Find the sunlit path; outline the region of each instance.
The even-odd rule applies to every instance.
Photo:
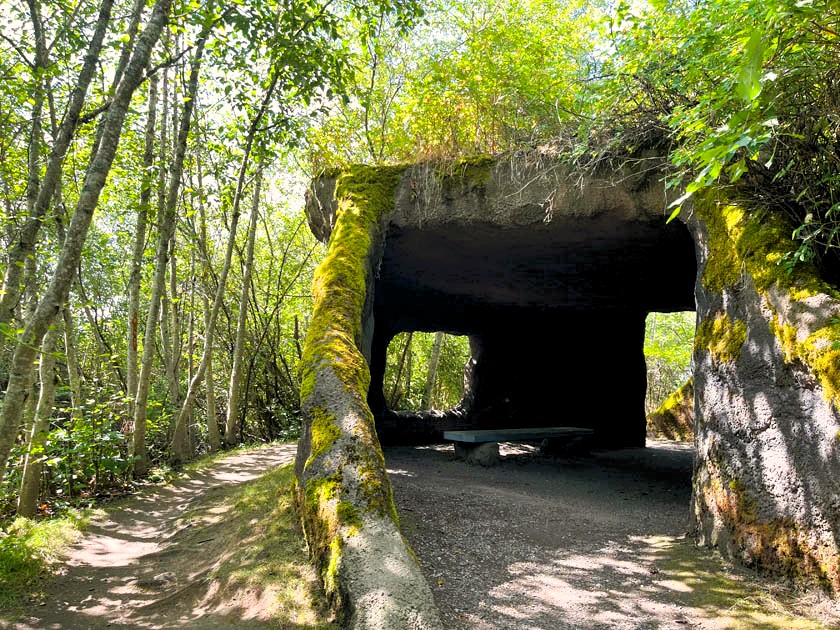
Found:
[[[688,523],[692,447],[686,443],[657,442],[647,449],[630,449],[586,457],[553,460],[539,457],[528,446],[502,447],[503,463],[489,469],[456,460],[449,447],[392,448],[385,450],[403,529],[430,581],[446,627],[488,630],[515,629],[533,630],[643,628],[812,628],[831,627],[782,611],[772,596],[773,585],[725,564],[705,550],[694,547],[684,536]]]
[[[264,474],[269,470],[292,461],[297,447],[293,444],[278,444],[266,448],[238,453],[183,476],[170,485],[152,490],[114,505],[105,516],[95,521],[71,551],[65,572],[47,585],[44,604],[12,628],[23,630],[100,628],[249,627],[270,627],[269,623],[260,619],[258,596],[251,601],[241,593],[230,593],[219,599],[209,576],[230,547],[230,537],[235,534],[223,522],[227,508],[224,500],[237,487]]]

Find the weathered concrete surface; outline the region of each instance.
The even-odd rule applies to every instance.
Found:
[[[649,436],[682,441],[693,440],[695,420],[694,413],[694,380],[691,376],[683,385],[674,392],[655,410],[647,416],[647,430]]]
[[[316,308],[304,358],[304,429],[298,456],[299,501],[313,554],[321,561],[329,591],[359,627],[439,627],[428,591],[400,540],[377,436],[391,440],[435,440],[444,429],[567,425],[593,428],[596,446],[642,446],[645,438],[644,316],[651,311],[690,310],[697,304],[699,326],[695,354],[696,461],[692,507],[693,528],[700,543],[718,546],[732,558],[779,573],[811,578],[840,591],[840,478],[838,402],[840,380],[840,296],[808,270],[788,279],[776,264],[790,243],[790,229],[764,216],[713,204],[682,211],[686,223],[665,223],[666,194],[656,172],[624,172],[576,178],[563,165],[538,155],[518,155],[498,160],[479,160],[455,165],[363,170],[345,179],[323,178],[314,182],[307,209],[313,231],[331,244],[316,286]],[[396,333],[413,330],[439,330],[470,335],[472,348],[464,402],[447,414],[396,414],[386,408],[382,388],[387,344]],[[384,173],[389,183],[370,197],[365,191]]]
[[[390,483],[366,398],[369,382],[369,363],[372,320],[370,289],[375,269],[381,256],[381,225],[393,203],[393,190],[401,175],[401,169],[370,169],[361,167],[345,175],[338,185],[341,202],[327,254],[316,272],[314,284],[315,306],[303,352],[301,399],[303,422],[296,460],[297,502],[309,549],[319,567],[327,596],[343,626],[360,630],[437,630],[442,627],[428,586],[399,531]]]
[[[698,331],[695,346],[695,378],[696,451],[692,516],[694,533],[700,543],[717,546],[727,555],[746,564],[799,579],[813,579],[835,591],[840,590],[840,426],[836,395],[840,340],[836,319],[840,314],[840,301],[836,290],[820,282],[813,269],[806,268],[791,277],[778,271],[779,256],[790,249],[789,229],[767,215],[743,216],[738,208],[707,202],[687,219],[694,232],[702,265],[697,284]],[[805,344],[817,332],[817,344]]]

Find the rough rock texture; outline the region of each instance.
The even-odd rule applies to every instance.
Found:
[[[552,158],[531,154],[438,165],[355,169],[314,181],[307,208],[313,233],[331,244],[314,283],[316,304],[303,357],[303,430],[296,465],[299,507],[312,554],[319,560],[328,595],[352,626],[362,628],[439,628],[430,593],[400,535],[379,441],[437,441],[443,429],[563,425],[593,428],[595,446],[641,446],[645,445],[643,322],[649,311],[699,310],[695,349],[696,460],[691,518],[698,539],[748,564],[797,577],[807,576],[840,590],[840,462],[837,406],[840,386],[840,297],[808,268],[788,277],[777,263],[790,245],[790,228],[773,216],[708,201],[683,214],[686,223],[664,221],[667,198],[658,173],[640,169],[579,178]],[[387,344],[396,333],[439,330],[470,335],[472,349],[463,404],[446,414],[397,414],[387,409],[382,391]]]
[[[674,392],[661,404],[659,408],[649,414],[647,418],[648,436],[674,440],[690,440],[694,438],[694,380],[691,376],[681,387]]]
[[[316,272],[314,284],[315,306],[303,353],[301,400],[304,419],[296,461],[297,501],[309,549],[319,566],[327,595],[345,627],[378,630],[442,628],[430,590],[399,531],[390,484],[366,399],[370,378],[368,368],[372,322],[368,287],[372,285],[373,271],[381,254],[381,222],[393,205],[393,192],[402,170],[357,168],[341,177],[336,186],[339,205],[327,256]]]
[[[702,269],[697,282],[698,328],[695,343],[696,458],[694,476],[693,529],[700,543],[718,546],[725,554],[746,564],[798,578],[812,578],[835,591],[840,590],[840,417],[837,406],[840,362],[840,298],[836,290],[820,282],[814,269],[806,267],[789,276],[776,264],[790,247],[791,228],[774,215],[754,211],[748,215],[739,207],[708,200],[699,204],[688,220],[695,235]]]

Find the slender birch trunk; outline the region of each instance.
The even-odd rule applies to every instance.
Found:
[[[244,264],[238,316],[228,393],[228,401],[225,436],[225,443],[227,447],[232,447],[237,440],[240,419],[239,404],[242,375],[242,365],[248,308],[248,299],[251,280],[256,232],[258,221],[261,189],[262,183],[262,169],[257,172],[251,215],[249,223],[245,260]]]
[[[421,409],[425,410],[430,409],[431,405],[441,352],[444,336],[443,331],[437,331],[434,338],[423,395],[421,403]]]
[[[155,285],[158,289],[157,300],[153,293],[153,302],[150,306],[150,314],[147,324],[145,343],[152,343],[155,330],[148,325],[157,319],[157,314],[152,320],[151,309],[157,310],[161,292],[165,278],[168,247],[174,233],[178,197],[195,99],[198,88],[200,67],[209,27],[199,37],[191,66],[190,76],[177,138],[167,194],[166,204],[161,224],[155,278]],[[151,353],[148,358],[144,347],[144,357],[135,412],[135,438],[137,434],[137,427],[141,424],[145,425],[145,417],[151,366]],[[146,470],[135,465],[135,474],[143,474]],[[177,440],[180,414],[175,426],[175,435]],[[145,453],[145,444],[141,447]]]
[[[212,340],[205,340],[205,344],[210,346],[207,348],[208,358],[208,363],[206,369],[205,379],[207,414],[206,420],[207,426],[209,451],[212,453],[219,451],[221,447],[221,437],[216,410],[215,387],[213,369],[213,345]],[[209,321],[211,308],[209,300],[205,294],[203,301],[206,327]]]
[[[64,331],[64,344],[71,400],[71,417],[73,421],[72,426],[76,427],[82,421],[81,404],[81,377],[77,350],[75,321],[68,303],[63,309]]]
[[[167,161],[168,127],[169,103],[168,72],[164,71],[162,81],[161,98],[162,104],[159,149],[159,166],[157,176],[157,210],[158,232],[155,257],[155,269],[152,282],[152,290],[145,325],[143,341],[143,352],[140,365],[131,421],[131,442],[129,451],[132,461],[132,472],[134,476],[144,476],[148,470],[149,460],[146,445],[146,433],[147,426],[146,415],[155,348],[156,331],[159,324],[161,297],[165,289],[165,279],[169,238],[175,227],[174,207],[172,212],[167,212],[166,201],[167,173],[164,165]]]
[[[208,354],[207,365],[205,372],[205,382],[207,411],[206,416],[208,442],[209,452],[214,453],[221,449],[221,438],[216,409],[215,386],[213,368],[214,340],[205,338],[205,345]],[[198,200],[200,246],[202,254],[202,274],[205,278],[209,276],[210,266],[207,234],[206,215],[203,194],[200,194]],[[202,289],[202,299],[205,329],[207,328],[210,318],[210,303],[206,291]],[[202,167],[199,154],[197,167],[198,171],[198,190],[203,192]]]
[[[150,80],[149,89],[148,116],[145,130],[142,183],[140,192],[128,289],[128,331],[126,365],[126,390],[128,427],[134,419],[134,402],[137,394],[138,368],[139,301],[143,259],[146,245],[148,214],[150,206],[153,183],[152,169],[154,164],[155,130],[157,110],[157,90],[158,80],[157,75],[153,75]]]
[[[11,320],[13,311],[20,298],[21,284],[21,263],[28,257],[34,255],[38,232],[44,217],[60,182],[63,163],[66,153],[76,129],[88,89],[98,65],[103,41],[110,23],[113,0],[103,0],[92,37],[81,69],[49,158],[44,178],[36,188],[37,192],[27,218],[15,242],[9,251],[0,299],[0,324],[8,324]],[[45,44],[38,0],[27,0],[36,40],[36,75],[44,74],[50,64]],[[43,80],[36,76],[36,108],[38,104],[38,92],[43,97]],[[0,356],[4,349],[5,337],[0,334]],[[0,458],[2,458],[4,438],[0,434]],[[40,124],[40,112],[33,120],[33,127]],[[5,467],[5,460],[0,466],[0,478],[2,478]],[[123,113],[117,115],[122,123]],[[173,0],[165,0],[168,4]]]
[[[40,494],[40,480],[42,472],[41,455],[49,430],[55,396],[55,357],[54,353],[58,332],[57,327],[51,327],[45,334],[41,350],[39,371],[40,381],[40,392],[29,438],[27,451],[24,462],[17,511],[18,516],[33,517],[37,510],[37,500]]]
[[[404,393],[400,391],[400,384],[410,350],[410,347],[412,342],[413,332],[409,332],[406,336],[406,341],[402,351],[397,371],[392,389],[389,398],[388,396],[389,406],[395,410]]]
[[[172,0],[157,0],[145,29],[139,37],[123,79],[106,114],[101,123],[104,127],[100,147],[87,172],[53,276],[32,317],[28,319],[14,353],[0,423],[0,482],[5,475],[7,459],[20,424],[21,414],[28,395],[31,370],[38,348],[47,330],[67,298],[79,264],[86,235],[117,150],[125,117],[133,94],[143,79],[151,53],[169,16]]]

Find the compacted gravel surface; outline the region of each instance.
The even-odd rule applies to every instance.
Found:
[[[806,628],[837,627],[831,602],[798,599],[779,586],[721,562],[712,552],[696,548],[685,536],[689,521],[692,450],[690,443],[650,442],[649,447],[554,459],[540,456],[535,446],[502,444],[502,463],[488,468],[466,464],[455,457],[452,446],[392,447],[384,450],[403,530],[431,586],[446,629],[664,628]],[[807,608],[808,615],[820,613],[823,622],[797,613]]]

